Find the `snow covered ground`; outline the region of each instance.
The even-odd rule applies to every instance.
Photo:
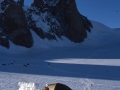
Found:
[[[30,82],[39,84],[39,85],[36,90],[40,90],[41,89],[47,84],[55,83],[57,82],[62,83],[67,85],[74,90],[120,90],[120,30],[119,28],[115,29],[112,29],[106,26],[101,23],[94,21],[92,21],[94,28],[93,28],[91,33],[88,33],[88,37],[86,38],[84,42],[75,44],[64,37],[62,38],[63,40],[58,39],[58,41],[50,41],[46,39],[42,40],[31,30],[32,34],[34,38],[34,46],[30,49],[14,45],[10,42],[10,49],[2,48],[4,47],[0,46],[0,90],[18,90],[19,88],[18,82],[24,82],[28,83]]]

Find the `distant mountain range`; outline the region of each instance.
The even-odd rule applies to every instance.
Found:
[[[61,37],[61,36],[65,36],[66,37],[73,42],[78,43],[82,42],[87,37],[87,33],[86,30],[90,32],[93,27],[92,23],[84,16],[79,13],[76,6],[75,0],[34,0],[30,7],[25,6],[24,4],[24,0],[0,0],[0,45],[5,46],[3,47],[9,48],[10,46],[9,41],[10,41],[16,45],[22,46],[28,48],[32,47],[34,43],[34,41],[32,35],[31,30],[35,32],[41,39],[45,39],[46,38],[49,40],[56,40],[57,42],[57,38],[63,39]]]

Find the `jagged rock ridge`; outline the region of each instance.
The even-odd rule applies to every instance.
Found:
[[[0,26],[1,30],[0,39],[0,45],[4,46],[8,48],[9,48],[9,40],[13,42],[14,44],[26,47],[28,48],[33,46],[33,41],[30,29],[36,32],[36,33],[39,37],[43,39],[46,38],[50,40],[54,40],[53,39],[57,40],[56,37],[62,38],[61,37],[61,36],[65,36],[66,37],[72,41],[78,43],[83,41],[87,36],[86,30],[88,30],[90,32],[92,27],[93,27],[90,21],[84,16],[79,13],[76,6],[75,0],[34,0],[34,1],[30,7],[29,7],[26,12],[22,7],[24,6],[24,0],[18,0],[18,2],[16,2],[13,0],[5,0],[1,2],[0,1],[1,5],[0,10],[1,8],[0,20]],[[3,37],[4,35],[4,39]]]

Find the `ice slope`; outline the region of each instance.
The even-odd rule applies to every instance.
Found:
[[[34,41],[34,45],[33,47],[29,49],[19,46],[14,45],[10,42],[11,46],[10,49],[2,48],[4,47],[0,46],[0,90],[18,90],[19,86],[18,85],[19,82],[24,82],[28,83],[31,82],[39,84],[38,88],[40,89],[44,87],[47,84],[58,82],[66,84],[74,90],[119,90],[120,88],[120,56],[120,30],[114,30],[98,22],[94,21],[92,21],[94,28],[93,28],[91,33],[88,33],[88,36],[83,43],[76,43],[76,44],[63,37],[57,41],[53,40],[54,41],[50,41],[46,39],[42,40],[31,30],[33,36]]]

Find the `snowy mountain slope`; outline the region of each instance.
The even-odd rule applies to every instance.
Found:
[[[31,30],[32,35],[34,40],[34,44],[32,48],[28,49],[23,47],[15,45],[14,45],[9,41],[11,46],[10,49],[3,48],[1,45],[0,48],[3,52],[16,52],[14,53],[19,52],[25,51],[29,50],[28,51],[35,48],[39,49],[37,48],[44,50],[42,49],[48,48],[46,49],[53,47],[62,47],[66,46],[69,47],[73,46],[80,45],[81,48],[86,48],[93,47],[106,44],[109,44],[110,42],[117,41],[116,39],[118,39],[120,35],[118,34],[120,34],[120,30],[114,31],[116,30],[110,29],[110,28],[106,26],[101,23],[95,21],[91,21],[94,27],[91,32],[90,34],[88,31],[88,36],[83,43],[76,43],[76,44],[72,42],[65,37],[60,38],[62,39],[56,38],[59,40],[55,41],[57,40],[50,40],[50,41],[47,39],[41,39]],[[99,28],[100,25],[100,30]]]
[[[91,21],[94,27],[92,30],[92,33],[88,33],[88,38],[86,40],[88,41],[83,42],[87,45],[92,44],[92,46],[96,46],[104,44],[109,44],[109,43],[114,41],[114,40],[120,36],[120,35],[119,31],[115,31],[101,23],[95,21]]]
[[[120,28],[115,28],[112,30],[120,30]]]
[[[32,48],[28,49],[19,46],[19,47],[10,43],[12,47],[9,48],[11,49],[6,49],[1,46],[0,47],[0,89],[3,90],[15,90],[19,89],[18,82],[29,82],[38,83],[39,85],[38,89],[41,89],[47,84],[58,82],[66,84],[74,90],[118,90],[120,89],[119,84],[120,86],[120,71],[119,73],[120,67],[120,34],[120,30],[113,30],[98,22],[92,21],[94,28],[93,28],[91,33],[88,33],[88,37],[85,40],[85,41],[79,44],[76,44],[64,37],[61,37],[64,39],[58,39],[58,41],[54,40],[48,41],[50,40],[44,39],[46,40],[39,39],[39,38],[32,30],[32,35],[35,42]]]

